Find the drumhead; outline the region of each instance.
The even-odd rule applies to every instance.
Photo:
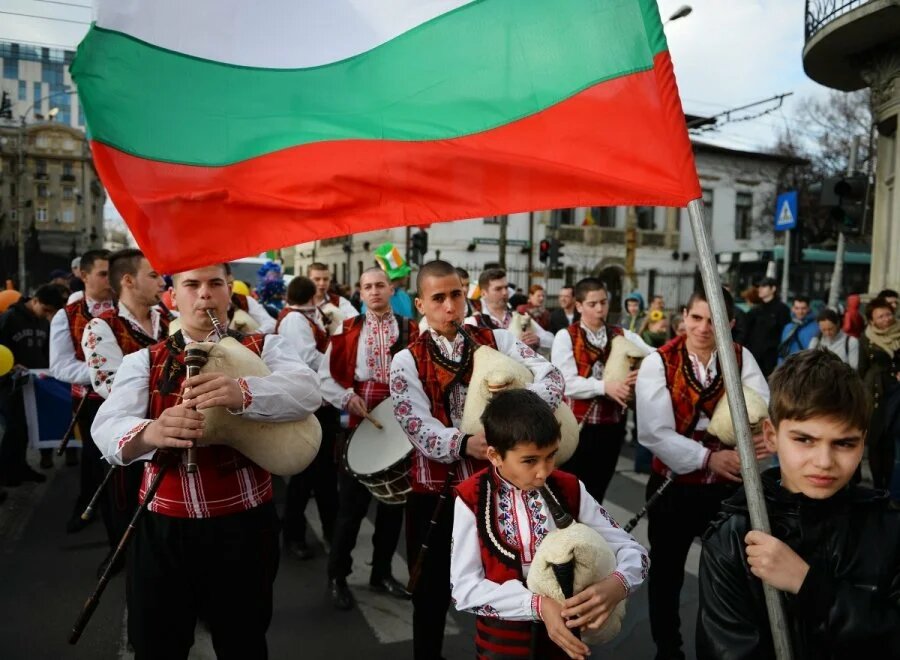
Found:
[[[394,416],[392,400],[388,398],[373,409],[369,414],[383,426],[382,430],[377,429],[369,420],[364,419],[354,432],[349,441],[346,456],[347,467],[354,473],[362,475],[370,475],[386,469],[403,460],[414,448]]]

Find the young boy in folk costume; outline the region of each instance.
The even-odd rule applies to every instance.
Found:
[[[327,302],[329,302],[338,308],[343,315],[345,320],[358,315],[359,313],[349,300],[337,294],[329,292],[332,278],[331,273],[327,265],[323,263],[315,262],[307,266],[307,277],[315,283],[316,287],[316,292],[312,302],[315,306],[320,306]]]
[[[424,265],[418,273],[416,307],[427,320],[429,328],[407,349],[396,354],[391,365],[390,383],[395,416],[415,448],[412,470],[412,491],[407,500],[407,524],[408,562],[414,566],[429,528],[433,527],[418,584],[413,596],[414,658],[432,660],[441,656],[445,620],[450,601],[449,573],[452,506],[444,506],[432,527],[430,522],[442,494],[487,465],[484,433],[466,436],[459,428],[474,361],[475,344],[489,346],[527,367],[534,374],[534,382],[528,387],[555,409],[562,396],[563,382],[559,372],[548,362],[511,336],[507,331],[473,327],[467,329],[468,339],[458,332],[455,323],[463,322],[466,298],[459,276],[452,265],[443,261],[433,261]]]
[[[81,344],[90,371],[93,390],[105,400],[109,397],[117,372],[125,356],[155,344],[168,337],[170,316],[157,308],[164,281],[139,249],[125,249],[109,255],[109,281],[118,300],[115,307],[102,313],[89,322],[83,333]],[[143,473],[142,464],[134,464],[114,473],[101,501],[108,508],[112,526],[110,557],[129,523],[138,504],[138,492]]]
[[[104,468],[90,431],[94,416],[104,399],[91,388],[91,375],[87,365],[81,343],[84,331],[91,319],[114,307],[113,294],[109,284],[108,260],[109,252],[105,250],[91,250],[82,255],[81,271],[85,286],[84,295],[57,312],[51,321],[50,332],[50,373],[57,380],[71,384],[73,400],[73,414],[79,410],[76,425],[78,436],[82,442],[82,459],[80,475],[80,490],[70,519],[67,524],[67,532],[72,533],[78,531],[89,523],[81,520],[81,515],[104,477]],[[117,542],[109,516],[108,507],[104,506],[101,510],[111,545]]]
[[[391,283],[386,273],[378,266],[364,271],[360,278],[361,298],[366,306],[366,313],[344,321],[342,332],[332,337],[319,369],[323,398],[335,407],[350,412],[349,430],[355,429],[367,412],[389,397],[389,376],[392,357],[418,337],[418,326],[411,320],[391,312]],[[344,469],[339,468],[338,476],[339,490],[338,514],[328,562],[329,587],[332,601],[336,608],[345,610],[353,607],[354,599],[345,580],[352,570],[352,553],[362,520],[365,516],[372,498],[369,490]],[[404,512],[403,506],[378,502],[377,507],[370,587],[400,598],[408,598],[410,593],[391,575],[391,562],[398,543]]]
[[[98,413],[92,431],[107,461],[122,466],[146,460],[141,499],[164,461],[172,461],[146,514],[141,520],[128,558],[133,587],[128,614],[129,635],[137,658],[187,658],[198,617],[207,622],[218,657],[263,659],[267,654],[265,635],[272,613],[272,587],[278,564],[278,520],[272,501],[271,475],[227,445],[210,444],[196,448],[197,472],[187,473],[181,452],[159,452],[163,449],[186,449],[203,436],[203,409],[223,406],[234,414],[271,423],[303,419],[317,410],[321,400],[317,375],[294,356],[279,335],[240,335],[241,344],[261,357],[272,373],[264,377],[231,378],[219,373],[206,373],[187,379],[183,349],[192,342],[206,340],[214,331],[206,309],[225,319],[230,295],[222,264],[176,274],[174,293],[181,315],[181,329],[165,341],[126,356],[117,372],[114,388]]]
[[[864,387],[857,373],[831,352],[805,351],[788,357],[771,376],[770,419],[763,424],[767,447],[778,455],[779,466],[765,472],[762,481],[772,534],[751,531],[745,493],[741,490],[723,504],[723,513],[705,537],[700,565],[700,606],[697,627],[697,649],[699,659],[775,658],[764,597],[763,582],[783,592],[787,630],[795,659],[900,658],[900,512],[889,509],[886,494],[850,483],[863,455],[869,410]]]
[[[495,395],[482,415],[491,466],[470,477],[456,488],[451,565],[452,592],[456,608],[476,614],[476,655],[480,658],[584,658],[590,649],[571,632],[574,627],[598,628],[605,622],[615,606],[642,583],[649,562],[645,549],[617,525],[574,475],[553,469],[561,431],[551,408],[532,392],[525,390],[511,390]],[[539,489],[546,485],[572,518],[598,531],[616,556],[616,572],[563,602],[533,594],[524,584],[537,548],[556,524]],[[537,634],[537,646],[532,656],[532,634]]]
[[[651,567],[648,582],[651,631],[657,645],[657,659],[684,658],[679,617],[680,593],[684,578],[684,564],[693,539],[702,535],[719,510],[722,500],[731,495],[740,481],[740,461],[737,451],[726,447],[706,432],[716,404],[725,394],[709,306],[704,292],[698,291],[691,296],[685,309],[686,336],[674,339],[643,360],[636,385],[638,441],[653,453],[652,473],[647,486],[648,498],[670,477],[675,478],[648,512]],[[735,343],[722,349],[735,351],[743,384],[768,401],[769,389],[751,352]],[[755,438],[758,459],[768,455],[761,434]],[[723,291],[728,318],[733,322],[733,301],[728,291]]]
[[[512,312],[509,308],[509,286],[506,271],[500,268],[488,268],[482,272],[479,278],[479,286],[481,290],[481,311],[473,317],[479,327],[494,329],[508,329],[513,318]],[[519,340],[533,349],[552,347],[553,335],[536,323],[532,323]]]
[[[339,411],[326,400],[316,413],[322,428],[322,440],[319,452],[311,465],[302,472],[290,478],[286,495],[283,536],[288,551],[298,559],[307,560],[314,556],[312,549],[306,542],[306,521],[304,512],[314,490],[324,538],[330,544],[338,513],[337,469],[335,464],[334,447],[339,429]],[[297,355],[313,370],[319,370],[329,339],[322,315],[313,302],[317,287],[312,280],[299,275],[291,281],[287,290],[288,305],[280,312],[275,332],[283,337]]]
[[[609,295],[603,282],[596,278],[584,278],[575,285],[576,308],[581,316],[579,323],[573,323],[556,334],[550,359],[565,377],[566,392],[577,420],[582,424],[578,447],[565,467],[583,481],[588,491],[598,502],[602,502],[609,483],[613,476],[625,434],[625,408],[632,399],[637,372],[633,372],[623,381],[611,381],[603,376],[615,336],[623,336],[648,353],[653,350],[635,333],[606,323],[609,307]]]

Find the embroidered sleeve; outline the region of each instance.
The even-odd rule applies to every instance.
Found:
[[[93,319],[87,325],[83,333],[81,345],[91,377],[91,385],[94,391],[105,399],[109,397],[113,385],[114,377],[123,360],[123,353],[109,325],[101,319]]]
[[[524,364],[534,374],[534,381],[528,388],[537,394],[554,409],[560,404],[564,390],[565,384],[560,372],[555,366],[528,347],[515,339],[509,332],[497,330],[494,334],[499,351]]]
[[[451,573],[452,597],[457,610],[469,612],[481,616],[495,617],[507,620],[526,621],[535,620],[535,611],[539,612],[539,601],[535,601],[536,596],[517,579],[509,580],[501,584],[487,579],[485,575],[475,517],[471,510],[461,500],[457,499],[454,512],[451,559]]]
[[[431,414],[431,405],[422,386],[412,357],[407,349],[396,354],[391,364],[390,379],[390,389],[395,417],[414,446],[429,459],[444,463],[451,463],[461,458],[459,453],[463,434],[459,429],[445,426]]]
[[[150,420],[143,420],[138,424],[127,432],[118,440],[117,447],[119,451],[130,441],[146,428],[151,422]]]
[[[253,397],[246,379],[238,377],[237,382],[242,394],[242,407],[239,409],[229,409],[229,412],[233,414],[241,414],[251,406],[253,401]]]
[[[571,337],[568,331],[564,329],[559,331],[554,340],[551,355],[551,361],[559,370],[564,380],[566,396],[572,399],[591,399],[605,394],[605,387],[603,381],[592,377],[583,377],[578,374],[578,370],[573,351]]]

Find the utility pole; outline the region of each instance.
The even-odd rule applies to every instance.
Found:
[[[625,268],[626,276],[630,283],[631,291],[636,291],[638,284],[635,265],[636,259],[637,237],[637,219],[636,208],[629,205],[626,209],[625,248]]]
[[[528,242],[527,265],[528,274],[527,277],[527,283],[529,290],[532,283],[533,259],[534,237],[534,211],[529,212],[528,227]]]
[[[507,234],[508,215],[504,214],[504,215],[499,216],[499,234],[498,251],[499,249],[498,259],[500,267],[506,269]]]
[[[17,254],[18,276],[18,289],[23,297],[27,295],[25,258],[25,233],[24,229],[25,217],[24,209],[21,204],[24,181],[24,173],[26,156],[25,152],[26,126],[26,120],[23,114],[19,128],[17,146],[16,198],[15,202],[17,226]]]
[[[843,231],[839,231],[833,271],[830,286],[827,306],[831,308],[837,307],[843,274],[843,265],[845,257],[845,235]],[[852,176],[855,172],[860,140],[859,136],[854,136],[849,157],[847,172],[847,176]]]
[[[787,303],[789,284],[789,272],[791,253],[792,230],[788,229],[784,233],[784,244],[783,265],[782,280],[780,288],[781,295],[780,295],[782,303]],[[800,240],[798,235],[797,240]]]

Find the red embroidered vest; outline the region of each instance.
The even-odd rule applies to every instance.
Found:
[[[606,346],[602,349],[596,347],[588,341],[585,332],[578,323],[574,323],[565,328],[571,338],[573,353],[579,376],[589,379],[592,375],[594,365],[598,360],[605,365],[610,353],[613,339],[617,336],[624,336],[623,328],[612,326],[606,326],[607,340]],[[579,422],[585,417],[594,405],[591,417],[602,424],[615,424],[621,422],[623,413],[620,405],[608,397],[603,396],[590,399],[570,399],[570,404],[573,412]]]
[[[676,337],[658,350],[664,366],[667,388],[670,394],[675,422],[675,430],[681,435],[692,438],[712,451],[721,449],[721,443],[704,431],[694,431],[702,413],[711,418],[716,405],[725,392],[720,366],[717,359],[717,373],[709,387],[704,387],[697,379],[690,359],[686,350],[684,337]],[[698,484],[721,483],[731,483],[706,469],[703,469],[675,477],[676,483]],[[663,462],[654,456],[652,466],[654,471],[664,476],[671,472]],[[733,342],[739,370],[742,369],[742,346]]]
[[[194,475],[188,475],[179,454],[175,454],[177,463],[168,470],[156,495],[157,506],[151,505],[151,510],[175,517],[215,517],[247,510],[272,499],[271,475],[235,450],[224,445],[208,445],[197,447],[198,472]],[[157,419],[164,410],[178,404],[186,371],[181,333],[180,332],[149,348],[149,419]],[[142,502],[147,488],[159,470],[159,460],[167,460],[158,454],[146,464],[140,495]],[[259,334],[240,336],[240,342],[257,355],[261,355],[266,336]],[[200,507],[190,507],[184,503],[195,491],[200,493]]]
[[[476,520],[481,558],[485,578],[500,585],[510,580],[518,580],[524,583],[521,550],[506,543],[496,516],[499,479],[492,468],[487,468],[475,474],[455,488],[457,495],[473,513]],[[538,641],[541,651],[536,657],[545,658],[563,658],[568,657],[547,638],[545,626],[539,622],[501,620],[491,615],[477,615],[476,628],[476,649],[478,658],[531,658],[531,628],[538,625],[541,636]],[[547,485],[560,503],[563,509],[576,519],[580,506],[580,486],[576,476],[556,469],[547,479]]]
[[[85,363],[85,357],[81,343],[85,328],[93,318],[89,312],[85,297],[66,305],[65,310],[76,359]],[[98,401],[103,401],[102,397],[89,386],[71,383],[71,391],[73,398],[80,399],[85,397]]]
[[[449,397],[451,388],[458,383],[468,386],[472,374],[474,349],[466,340],[462,360],[457,363],[443,356],[429,333],[423,333],[408,348],[415,362],[422,387],[431,404],[431,414],[448,428],[453,426],[449,411]],[[427,483],[443,483],[452,465],[433,461],[426,458],[431,479],[425,479],[419,472],[419,465],[414,460],[412,472],[414,492],[434,493],[434,488],[428,487]],[[467,327],[467,331],[477,344],[496,348],[496,342],[492,331],[488,329]],[[473,472],[489,466],[489,462],[476,460],[469,457],[464,457],[473,467]]]
[[[306,312],[305,310],[301,310],[290,307],[284,307],[277,317],[275,333],[277,334],[280,328],[281,322],[291,313],[300,313],[306,320],[309,324],[313,333],[316,349],[320,353],[324,353],[328,345],[329,338],[327,332],[320,327]]]
[[[168,330],[170,319],[165,313],[160,314],[159,338],[153,338],[136,329],[129,321],[120,316],[117,303],[116,308],[107,310],[97,317],[108,324],[124,356],[155,344],[168,336]]]

